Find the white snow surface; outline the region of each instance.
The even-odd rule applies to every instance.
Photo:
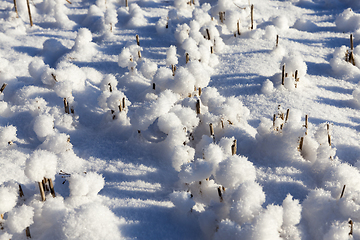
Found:
[[[99,239],[227,239],[282,240],[360,239],[360,46],[360,3],[353,0],[132,0],[124,1],[106,0],[29,0],[32,22],[31,26],[26,1],[17,1],[16,9],[12,0],[2,0],[0,7],[0,239],[28,239],[27,235],[40,240]],[[39,193],[43,186],[45,199]],[[354,40],[351,48],[350,34]]]

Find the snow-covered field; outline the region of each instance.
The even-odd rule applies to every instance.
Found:
[[[360,2],[352,0],[153,0],[33,0],[29,2],[32,26],[26,0],[17,0],[15,9],[13,0],[2,0],[0,7],[0,239],[89,239],[253,239],[261,240],[284,239],[360,239],[360,44]]]

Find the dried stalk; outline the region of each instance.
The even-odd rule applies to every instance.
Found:
[[[136,41],[138,46],[140,46],[139,37],[139,35],[136,35]]]
[[[64,103],[65,113],[70,114],[68,102],[67,101],[65,97],[63,101],[64,101]]]
[[[113,90],[112,91],[112,87],[111,83],[108,83],[109,87],[109,91],[112,92]]]
[[[20,197],[24,197],[24,194],[21,186],[19,183],[19,195]]]
[[[218,193],[220,200],[220,202],[223,202],[222,192],[221,191],[221,187],[218,187]]]
[[[350,37],[350,44],[351,50],[352,52],[354,48],[353,41],[353,34],[351,34]]]
[[[19,18],[17,7],[17,5],[16,0],[12,1],[14,2],[14,9],[16,13],[16,17]]]
[[[40,193],[42,201],[46,201],[45,193],[44,190],[42,182],[38,182]]]
[[[27,0],[27,5],[29,17],[30,23],[31,28],[33,25],[33,23],[31,13],[30,7],[29,0]]]
[[[155,88],[156,84],[154,82],[153,84],[153,90],[155,90]]]
[[[54,188],[53,183],[51,178],[49,178],[48,181],[50,189],[50,191],[53,197],[54,197],[55,199],[56,195]]]
[[[47,184],[47,178],[44,177],[43,181],[42,179],[43,189],[44,187],[44,191],[48,192],[49,190],[49,188]]]
[[[303,147],[303,145],[304,137],[301,137],[299,147],[300,152],[301,151]]]
[[[236,138],[233,142],[233,145],[231,147],[232,155],[236,155],[237,147],[237,142]]]
[[[209,124],[210,130],[210,135],[213,136],[214,136],[214,131],[213,124],[211,123]]]
[[[344,185],[340,196],[340,199],[343,197],[346,185]]]
[[[353,64],[355,66],[354,52],[353,54],[352,50],[349,54],[349,62]]]
[[[30,229],[28,226],[26,229],[26,236],[27,238],[31,238]]]
[[[128,0],[125,0],[125,7],[128,7]]]
[[[7,85],[5,82],[0,89],[0,93],[3,93],[4,90]]]
[[[175,65],[171,65],[172,67],[173,76],[175,76],[176,69],[177,69]]]
[[[196,105],[196,110],[197,114],[200,114],[201,113],[200,108],[200,100],[197,100]]]
[[[299,80],[298,75],[298,70],[295,71],[295,76],[294,77],[296,82],[300,81]]]
[[[276,47],[278,47],[279,39],[279,35],[277,35],[276,38]]]
[[[350,230],[349,235],[353,235],[353,221],[350,219],[348,223],[350,224]]]
[[[290,110],[288,108],[287,111],[285,119],[285,123],[288,121],[289,115]]]
[[[240,28],[240,18],[237,22],[237,34],[240,35],[241,35]]]
[[[285,63],[282,68],[282,85],[286,84],[285,83]]]
[[[202,92],[202,90],[200,86],[198,89],[199,96],[201,96]]]
[[[210,40],[210,36],[209,29],[206,29],[207,37],[208,40]]]
[[[186,53],[186,63],[190,62],[189,61],[189,55],[190,54]]]
[[[273,126],[274,130],[276,125],[275,124],[276,118],[276,114],[274,114],[273,117]]]
[[[306,115],[305,118],[305,126],[306,130],[305,135],[307,135],[308,131],[308,115]]]
[[[254,26],[253,22],[254,20],[253,11],[254,13],[254,5],[251,5],[251,30],[253,30]]]

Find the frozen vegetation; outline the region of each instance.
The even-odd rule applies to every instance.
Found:
[[[2,0],[0,7],[0,240],[21,239],[61,240],[66,239],[211,239],[282,240],[360,239],[360,33],[360,3],[352,0],[134,0],[44,0],[22,1]]]

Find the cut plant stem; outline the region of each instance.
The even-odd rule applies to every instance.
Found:
[[[214,131],[213,124],[211,123],[209,124],[210,130],[210,135],[213,136],[214,136]]]
[[[282,85],[286,84],[285,83],[285,63],[282,67]]]
[[[30,229],[29,227],[26,227],[26,236],[27,238],[31,238]]]
[[[20,197],[24,197],[24,194],[21,186],[19,183],[19,195]]]
[[[190,62],[189,61],[189,55],[190,54],[186,53],[186,63]]]
[[[155,90],[155,83],[153,83],[153,90]]]
[[[48,181],[50,189],[51,194],[55,199],[56,195],[53,184],[51,177],[50,179],[49,177]]]
[[[212,55],[214,53],[214,49],[213,46],[210,46],[210,51]]]
[[[286,118],[285,119],[285,123],[288,121],[290,109],[287,109]]]
[[[122,102],[123,107],[122,105],[123,109],[124,111],[125,109],[125,100],[126,102],[125,97],[123,97]]]
[[[237,23],[237,34],[240,35],[241,35],[240,28],[240,20],[238,20]]]
[[[353,41],[353,34],[351,34],[350,37],[350,44],[351,50],[352,52],[354,48]]]
[[[33,23],[31,13],[30,7],[29,0],[27,0],[27,5],[29,17],[30,23],[31,28],[33,25]]]
[[[354,52],[353,54],[352,50],[349,54],[349,62],[355,66]]]
[[[222,24],[223,22],[224,24],[225,16],[225,12],[219,12],[219,18]]]
[[[305,126],[306,130],[305,135],[307,135],[308,131],[308,115],[306,115],[305,118]]]
[[[202,92],[202,90],[200,86],[198,89],[199,96],[201,96]]]
[[[298,76],[298,70],[295,71],[295,75],[294,78],[295,76],[295,81],[298,82],[299,81]]]
[[[122,110],[122,104],[121,104],[117,107],[119,108],[119,112],[122,112],[123,108]]]
[[[16,13],[16,17],[19,18],[17,7],[17,5],[16,0],[12,1],[14,2],[14,9]]]
[[[44,191],[48,192],[49,190],[49,188],[47,184],[48,181],[47,178],[44,177],[44,179],[42,181],[43,186],[44,190]]]
[[[304,137],[301,137],[299,147],[300,152],[301,151],[303,146]]]
[[[220,202],[223,202],[222,192],[221,191],[221,187],[218,187],[217,191],[218,189],[218,193],[220,200]]]
[[[253,11],[254,13],[254,6],[252,3],[251,8],[251,30],[253,30],[254,26],[253,22],[254,20]]]
[[[210,40],[210,35],[208,27],[206,30],[207,35],[207,39]]]
[[[112,92],[113,91],[112,88],[111,83],[108,83],[109,87],[109,91]]]
[[[276,38],[276,47],[278,47],[279,39],[279,35],[277,35]]]
[[[136,35],[136,41],[138,46],[140,46],[139,37],[139,35]]]
[[[7,85],[5,82],[0,89],[0,93],[4,93],[3,92]]]
[[[65,113],[69,114],[70,113],[69,110],[69,106],[67,101],[65,97],[63,101],[64,101],[64,103]]]
[[[273,127],[275,131],[275,124],[276,118],[276,114],[274,114],[273,117]]]
[[[45,194],[42,182],[38,182],[40,193],[42,201],[46,201]]]
[[[65,1],[68,2],[70,4],[71,4],[73,3],[68,0]]]
[[[233,142],[233,145],[231,147],[232,155],[236,155],[237,147],[237,142],[236,138]]]
[[[138,57],[141,58],[142,56],[141,57],[141,52],[142,51],[138,50]]]
[[[201,113],[200,108],[200,100],[198,99],[196,103],[196,110],[197,114],[200,114]]]
[[[175,65],[171,65],[172,67],[173,76],[175,76],[176,68],[176,66]]]
[[[350,226],[350,230],[349,235],[353,235],[353,222],[350,218],[349,222]]]
[[[52,76],[55,82],[58,82],[56,76],[55,77],[54,73],[51,73]]]
[[[125,7],[128,7],[128,0],[125,0]]]
[[[340,199],[343,197],[346,185],[344,185],[340,196]]]

